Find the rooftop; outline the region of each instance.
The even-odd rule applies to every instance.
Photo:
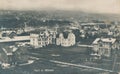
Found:
[[[97,25],[104,24],[106,23],[83,23],[80,25],[84,26],[89,25],[90,26],[91,25],[92,26]]]
[[[18,49],[17,48],[13,46],[9,46],[9,47],[2,48],[6,55],[12,55],[12,52],[14,52]]]
[[[104,42],[113,43],[111,44],[115,43],[116,39],[114,38],[96,38],[93,42],[93,44],[97,44],[100,40]]]

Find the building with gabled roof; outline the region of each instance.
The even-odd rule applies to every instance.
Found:
[[[93,41],[92,46],[93,44],[93,49],[94,53],[98,53],[96,54],[107,57],[110,57],[111,53],[111,51],[117,48],[117,42],[115,38],[97,38]]]
[[[52,31],[44,30],[46,31],[39,31],[36,33],[31,33],[30,36],[30,44],[35,47],[37,48],[40,47],[44,47],[51,44],[55,44],[56,43],[55,38],[56,40],[56,32]]]
[[[61,45],[59,46],[67,47],[75,45],[76,41],[75,35],[71,32],[65,32],[61,33],[57,36],[56,41],[56,45]]]

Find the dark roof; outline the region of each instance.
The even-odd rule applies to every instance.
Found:
[[[58,35],[57,33],[56,38],[59,38],[59,34]]]
[[[69,32],[63,32],[63,36],[64,38],[68,38],[68,36]]]
[[[29,32],[32,33],[40,34],[40,32],[44,32],[45,30],[36,29],[36,30]]]

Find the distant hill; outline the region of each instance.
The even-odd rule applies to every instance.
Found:
[[[114,14],[102,14],[90,13],[79,11],[65,11],[57,10],[51,11],[53,10],[49,11],[51,10],[47,11],[48,10],[42,11],[18,11],[8,10],[4,10],[2,11],[1,9],[0,14],[0,26],[7,27],[24,27],[24,23],[27,22],[25,23],[31,26],[53,26],[57,24],[60,25],[67,25],[72,22],[75,21],[84,22],[96,20],[99,21],[118,21],[119,23],[120,19],[120,15]]]

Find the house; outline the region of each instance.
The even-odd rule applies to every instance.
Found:
[[[30,36],[30,44],[35,47],[43,47],[47,46],[51,44],[55,44],[56,43],[55,38],[56,40],[56,33],[52,32],[45,30],[47,31],[39,31],[39,33],[31,33]]]
[[[13,65],[17,62],[16,61],[14,54],[18,49],[17,47],[13,46],[8,46],[10,47],[6,46],[8,47],[2,48],[2,49],[5,55],[4,56],[5,60],[2,62],[7,63],[11,65]]]
[[[56,39],[57,31],[51,31],[53,30],[49,31],[49,40],[50,44],[56,44]]]
[[[58,34],[58,35],[56,39],[56,45],[60,45],[64,47],[67,47],[75,45],[76,41],[75,39],[75,35],[71,32],[65,32]]]
[[[85,30],[93,29],[98,30],[99,30],[100,27],[98,26],[105,23],[81,23],[81,28]]]
[[[38,47],[39,46],[38,42],[39,36],[38,34],[30,34],[30,44],[33,46]]]
[[[24,29],[20,28],[16,30],[17,35],[18,34],[22,34],[24,31]]]
[[[15,38],[13,37],[18,35],[14,32],[11,32],[9,35],[9,38]]]
[[[31,34],[30,37],[30,44],[36,48],[43,47],[47,46],[49,43],[49,38],[43,34]]]
[[[93,42],[92,46],[93,44],[93,51],[99,55],[107,57],[110,57],[111,53],[111,50],[113,50],[117,48],[117,43],[115,38],[96,38]]]

